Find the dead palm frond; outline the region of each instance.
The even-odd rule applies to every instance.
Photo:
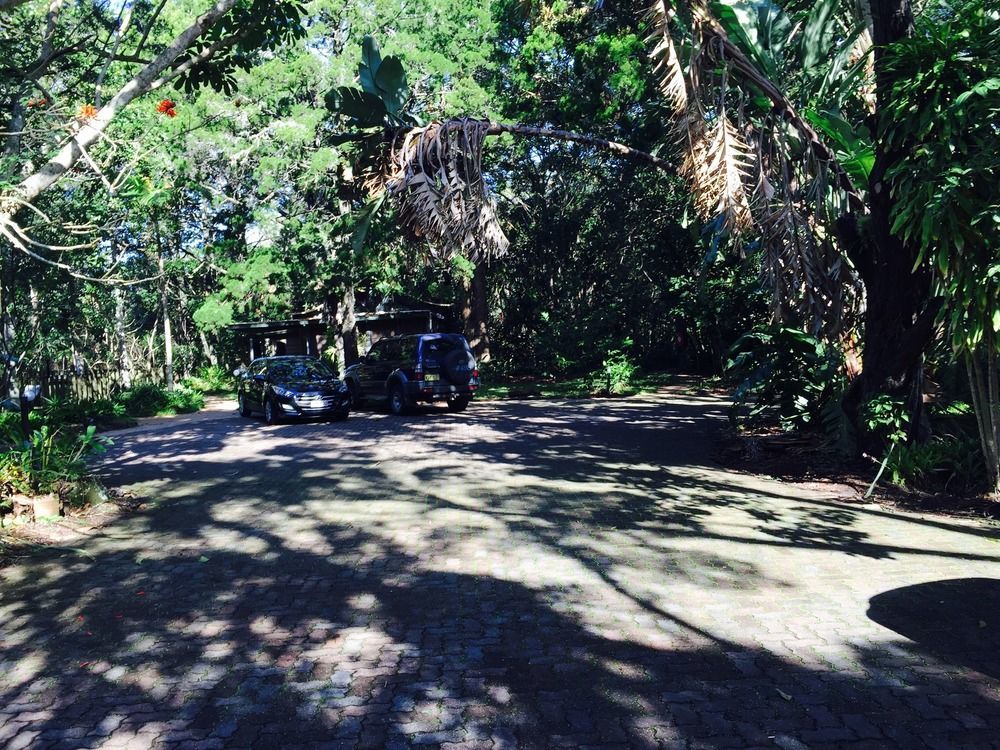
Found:
[[[853,273],[817,220],[820,205],[834,194],[857,206],[861,201],[848,176],[829,149],[781,91],[728,36],[703,0],[690,0],[681,12],[673,0],[653,0],[649,13],[653,59],[660,91],[671,111],[676,138],[683,155],[680,171],[690,184],[695,208],[703,220],[716,220],[723,231],[734,237],[756,231],[763,247],[764,276],[774,293],[776,318],[784,318],[791,307],[798,307],[815,325],[834,335],[843,324],[843,314],[857,302]],[[741,89],[763,94],[773,105],[773,114],[752,129],[743,120],[746,95]],[[729,89],[730,78],[739,84]]]
[[[679,117],[687,111],[688,101],[687,86],[678,54],[670,30],[670,23],[674,15],[674,9],[664,0],[655,0],[647,16],[653,29],[647,41],[653,43],[653,50],[650,55],[654,63],[654,73],[657,77],[661,94],[671,107],[675,116]]]
[[[733,234],[742,234],[754,226],[744,181],[749,179],[753,168],[753,152],[723,111],[711,126],[702,128],[685,157],[680,171],[691,182],[695,207],[704,218],[720,217],[726,230]]]
[[[459,254],[472,259],[502,255],[507,251],[509,243],[497,220],[495,205],[489,193],[482,171],[483,144],[490,128],[490,121],[464,118],[401,131],[391,145],[387,168],[382,178],[383,188],[396,200],[401,223],[417,237],[422,238],[447,254]]]
[[[486,137],[508,133],[523,137],[540,137],[581,144],[603,150],[617,157],[635,160],[672,173],[676,171],[674,165],[659,157],[601,137],[556,129],[467,118],[457,118],[420,127],[398,129],[390,140],[380,168],[366,178],[365,187],[374,194],[385,191],[395,199],[401,223],[414,237],[428,241],[433,250],[449,255],[461,255],[473,259],[500,256],[508,251],[509,242],[497,219],[496,206],[483,173],[483,148]]]

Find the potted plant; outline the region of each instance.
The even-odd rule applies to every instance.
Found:
[[[29,438],[0,456],[0,485],[12,493],[13,505],[31,506],[35,519],[60,515],[63,497],[72,485],[85,477],[87,473],[85,458],[89,455],[103,453],[111,441],[96,435],[96,428],[92,425],[74,439],[64,436],[58,428],[54,430],[46,425],[33,431]]]

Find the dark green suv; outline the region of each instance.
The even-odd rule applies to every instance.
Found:
[[[367,400],[384,402],[393,414],[402,414],[415,404],[423,402],[445,401],[451,411],[463,411],[472,400],[480,384],[476,361],[466,339],[460,334],[425,333],[381,339],[375,343],[364,358],[346,370],[344,378],[355,404]]]

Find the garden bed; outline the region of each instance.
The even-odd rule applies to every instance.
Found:
[[[676,384],[680,378],[676,374],[665,372],[655,372],[637,375],[626,385],[618,389],[609,389],[601,374],[591,374],[570,378],[513,377],[485,380],[477,395],[477,400],[555,398],[618,398],[656,391],[660,387]]]
[[[878,470],[878,464],[870,459],[846,459],[839,456],[821,436],[780,431],[776,428],[769,430],[764,429],[738,434],[729,431],[719,442],[718,459],[725,467],[797,483],[808,482],[842,486],[845,491],[838,493],[838,500],[850,503],[876,503],[882,506],[916,512],[987,520],[1000,522],[1000,501],[981,494],[910,489],[890,484],[883,479],[868,499],[864,496]]]
[[[67,552],[84,555],[88,554],[76,546],[99,531],[102,527],[128,513],[134,512],[145,505],[146,499],[131,493],[109,490],[107,501],[96,506],[67,510],[65,515],[51,520],[10,524],[11,515],[4,518],[5,525],[0,528],[0,569],[41,549],[48,548],[63,549]]]

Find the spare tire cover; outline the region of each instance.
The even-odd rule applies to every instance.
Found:
[[[444,373],[448,380],[457,385],[467,385],[472,377],[472,371],[475,367],[475,359],[466,349],[458,348],[447,353],[444,358],[442,364]]]

